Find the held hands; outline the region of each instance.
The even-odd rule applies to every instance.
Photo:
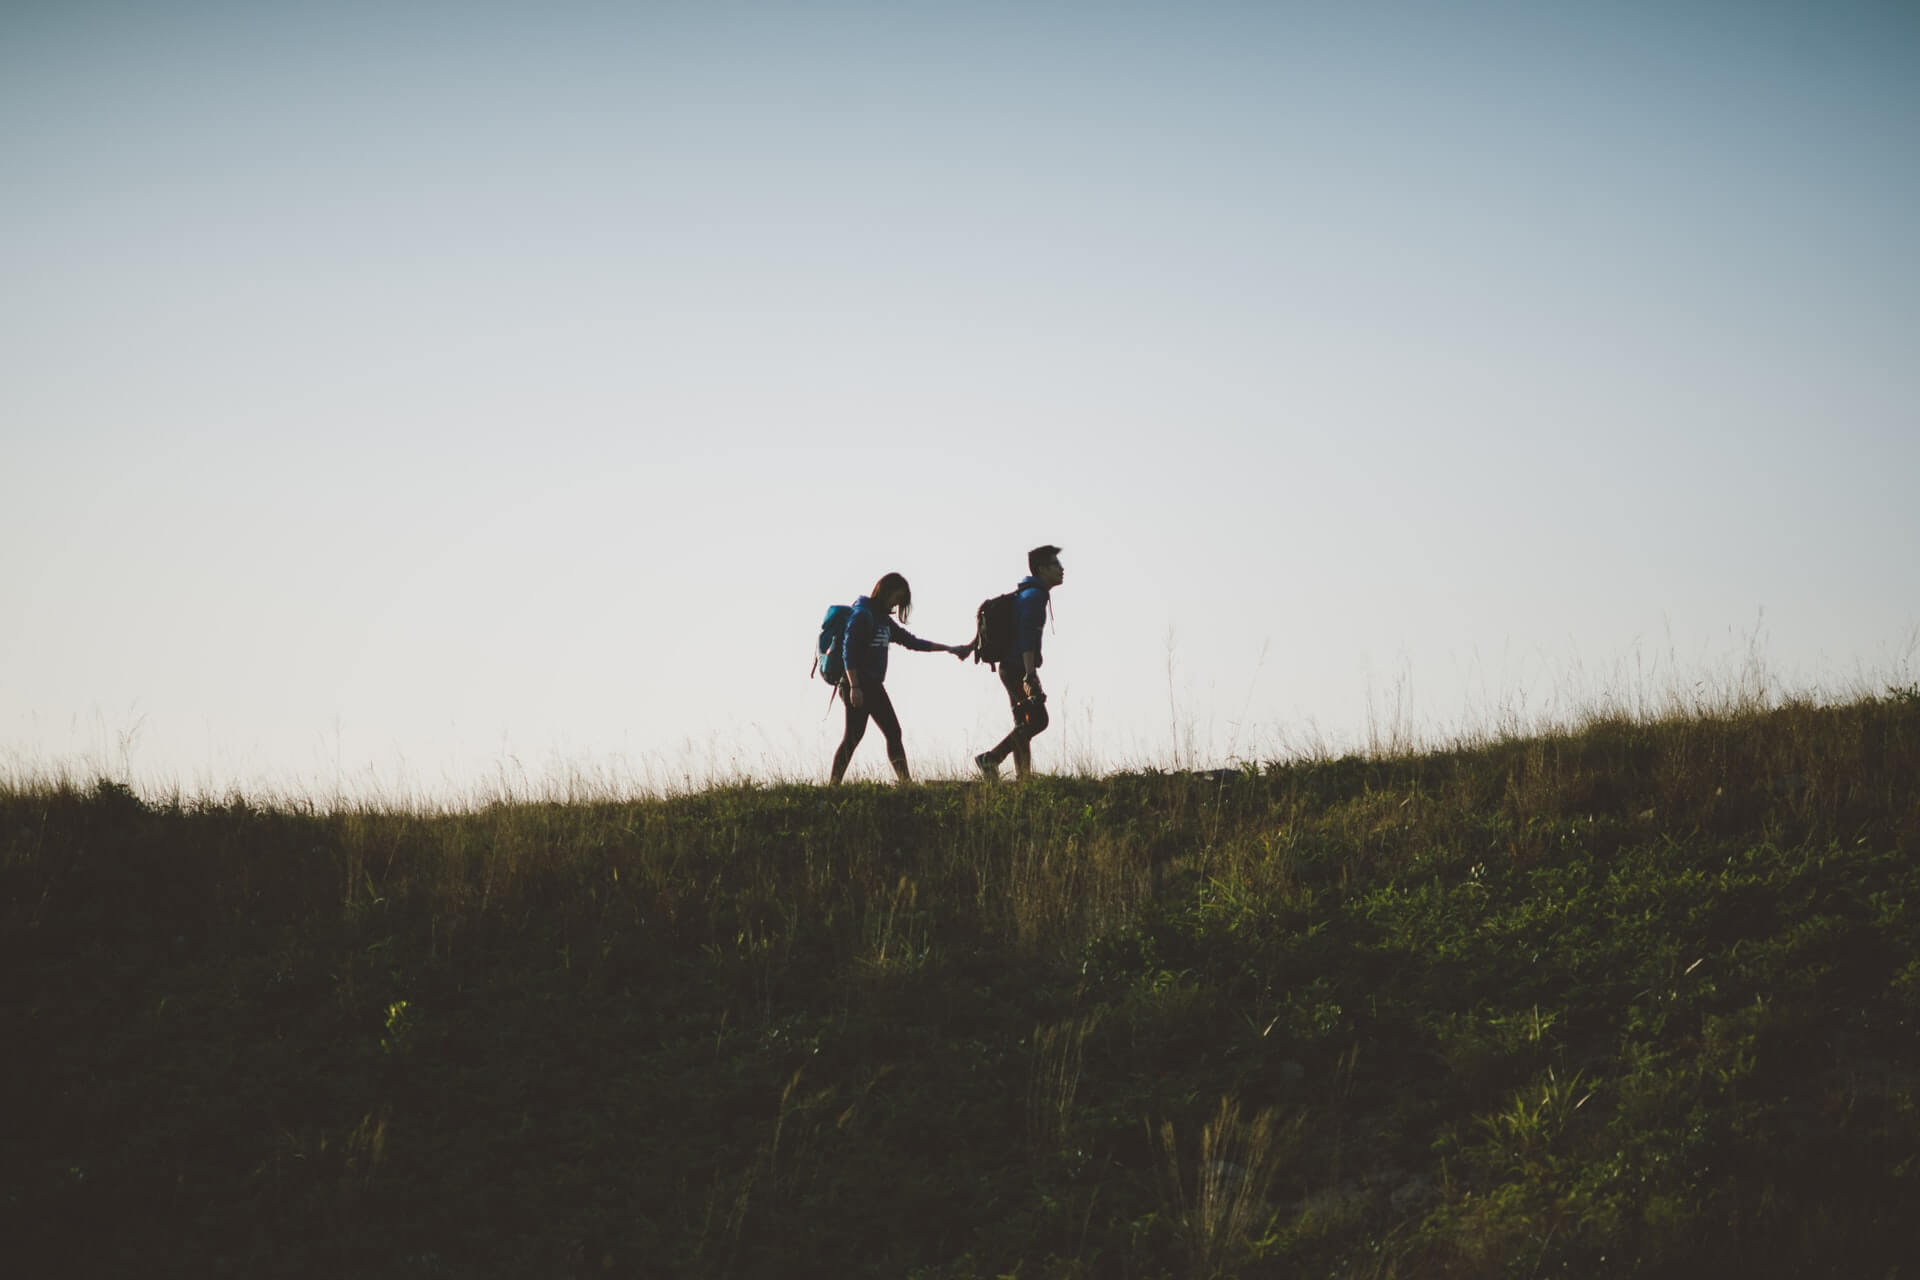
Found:
[[[946,646],[947,651],[953,654],[956,658],[964,660],[971,655],[976,645],[970,642],[964,645],[954,645]]]

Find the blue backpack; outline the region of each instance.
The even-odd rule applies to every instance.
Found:
[[[838,685],[845,676],[844,637],[847,623],[852,613],[851,606],[835,605],[828,608],[820,627],[814,662],[814,672],[830,684]]]

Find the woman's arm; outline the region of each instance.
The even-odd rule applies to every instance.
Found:
[[[860,675],[855,655],[864,654],[870,646],[874,622],[872,616],[864,611],[856,609],[848,620],[842,641],[849,704],[857,708],[863,705]]]
[[[922,639],[914,635],[896,621],[891,627],[891,638],[893,642],[911,650],[926,652],[947,652],[963,658],[970,652],[970,646],[942,644]]]

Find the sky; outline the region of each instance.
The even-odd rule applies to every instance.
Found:
[[[1459,733],[1747,685],[1839,696],[1920,677],[1920,8],[1908,3],[911,3],[12,3],[0,8],[0,773],[106,773],[154,790],[464,798],[501,791],[823,779],[842,721],[808,666],[821,614],[897,570],[913,583],[912,631],[943,643],[968,639],[979,600],[1012,587],[1036,543],[1066,548],[1045,651],[1054,727],[1034,748],[1042,771],[1217,765]],[[956,777],[1010,722],[987,668],[896,648],[888,684],[921,773]],[[887,772],[877,732],[856,757],[855,778]]]

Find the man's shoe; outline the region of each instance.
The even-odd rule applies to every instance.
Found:
[[[998,773],[998,763],[989,753],[982,753],[974,757],[974,762],[988,781],[997,781]]]

